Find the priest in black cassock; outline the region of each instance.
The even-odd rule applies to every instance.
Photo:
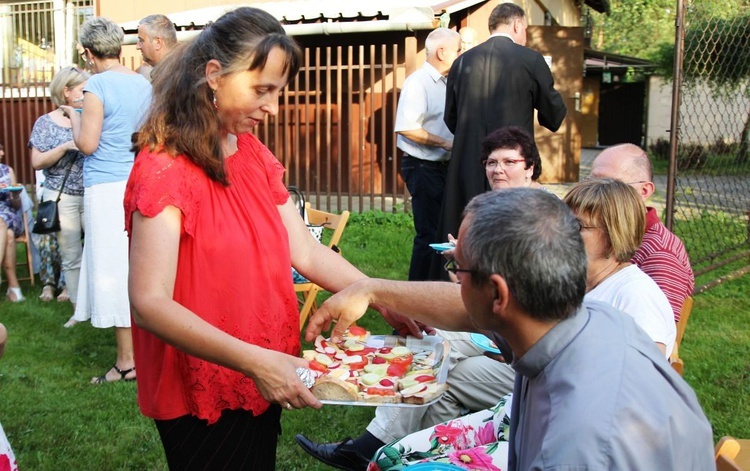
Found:
[[[534,109],[538,110],[538,123],[554,132],[559,128],[566,114],[566,108],[560,95],[554,88],[554,81],[549,67],[541,54],[525,47],[527,22],[524,10],[513,3],[500,3],[491,13],[489,20],[490,39],[467,51],[456,59],[448,76],[444,120],[455,137],[448,172],[436,242],[445,242],[449,233],[456,237],[464,207],[473,197],[490,189],[480,161],[482,139],[496,129],[507,126],[520,126],[534,136]],[[442,257],[435,257],[431,273],[431,279],[445,278],[442,268]]]

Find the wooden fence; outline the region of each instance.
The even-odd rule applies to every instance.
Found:
[[[325,210],[347,209],[357,211],[368,209],[390,210],[405,203],[405,190],[399,175],[400,162],[393,132],[398,93],[405,77],[415,68],[417,40],[404,34],[379,35],[375,45],[373,36],[364,35],[351,39],[349,44],[326,44],[328,39],[304,38],[309,44],[303,44],[303,68],[281,95],[278,115],[266,119],[256,130],[257,134],[287,168],[286,183],[300,187],[318,207]],[[34,121],[41,115],[52,109],[45,83],[4,84],[0,88],[1,106],[0,117],[1,137],[6,149],[6,160],[16,171],[21,182],[29,184],[35,181],[26,144]]]

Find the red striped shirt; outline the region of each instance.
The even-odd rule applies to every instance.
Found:
[[[682,306],[686,298],[691,295],[695,284],[694,276],[685,247],[680,239],[662,224],[654,208],[648,207],[646,218],[646,229],[642,244],[633,256],[631,262],[636,264],[639,268],[653,279],[667,297],[674,312],[675,321],[679,320]]]

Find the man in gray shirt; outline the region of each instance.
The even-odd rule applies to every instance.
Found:
[[[508,470],[532,470],[714,469],[712,431],[692,389],[678,376],[652,341],[629,316],[603,303],[582,304],[586,286],[586,258],[578,220],[556,196],[533,189],[519,188],[481,194],[469,203],[459,232],[454,265],[447,267],[458,276],[461,286],[440,282],[410,282],[369,279],[360,281],[327,300],[310,320],[306,336],[310,339],[339,319],[331,335],[336,340],[370,303],[398,311],[418,321],[447,330],[468,331],[477,329],[498,334],[511,352],[516,376],[512,403]]]

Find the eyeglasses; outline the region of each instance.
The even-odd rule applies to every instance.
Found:
[[[89,61],[88,60],[86,53],[86,49],[80,52],[80,58],[85,62]]]
[[[504,159],[500,161],[495,160],[491,159],[486,159],[482,161],[482,166],[487,170],[495,170],[499,164],[504,170],[509,170],[513,168],[518,164],[525,161],[525,159]]]
[[[594,181],[599,180],[600,180],[607,177],[588,176],[581,181],[586,182]],[[647,181],[641,180],[642,181],[638,181],[622,182],[628,185],[641,184],[648,183],[651,181]]]
[[[579,225],[579,232],[585,229],[591,230],[600,228],[597,226],[583,224],[585,223],[579,219],[577,219],[577,221]]]
[[[460,269],[455,259],[450,259],[444,264],[444,268],[446,271],[455,275],[460,272],[467,273],[474,273],[474,270],[466,269]]]

